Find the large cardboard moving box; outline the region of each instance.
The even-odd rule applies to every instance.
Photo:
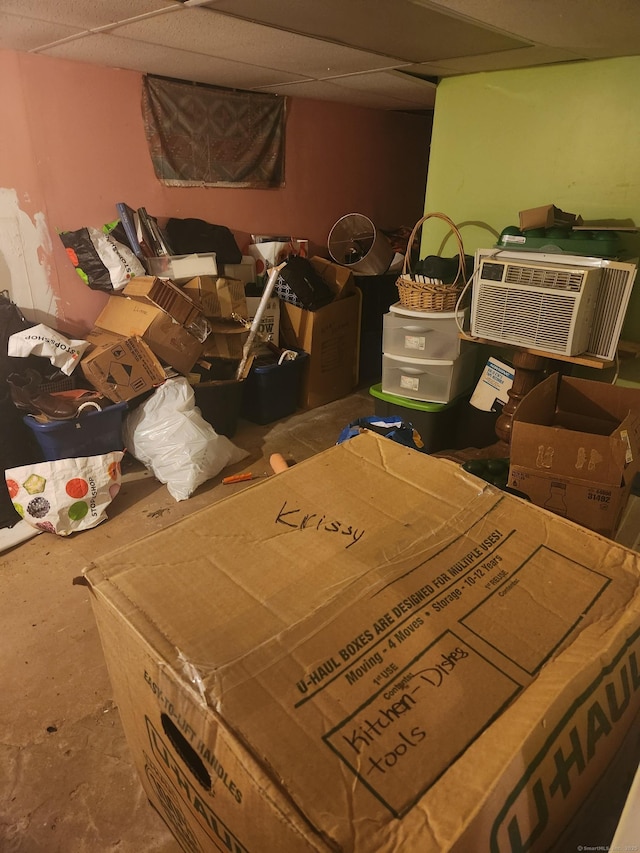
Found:
[[[607,536],[614,536],[629,496],[634,478],[640,468],[640,390],[620,387],[597,381],[560,376],[557,372],[533,388],[520,403],[514,415],[511,435],[509,485],[524,493],[535,503]]]
[[[428,456],[366,432],[98,560],[86,572],[118,708],[145,790],[185,850],[266,853],[407,853],[548,851],[606,768],[637,718],[640,705],[640,556],[478,479],[452,462]]]

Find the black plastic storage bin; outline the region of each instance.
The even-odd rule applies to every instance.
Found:
[[[239,363],[237,359],[217,358],[208,358],[208,369],[197,364],[192,371],[199,374],[199,381],[193,387],[196,405],[204,418],[218,434],[231,438],[236,432],[241,407],[244,382],[235,378],[237,368]]]
[[[244,384],[242,408],[241,413],[244,418],[258,424],[267,424],[293,414],[297,410],[303,375],[309,354],[297,349],[298,355],[296,359],[286,360],[279,364],[261,364],[255,361]]]
[[[216,433],[232,438],[236,431],[242,402],[243,390],[243,382],[235,379],[227,380],[218,380],[199,384],[194,387],[195,402],[205,420],[212,426]]]

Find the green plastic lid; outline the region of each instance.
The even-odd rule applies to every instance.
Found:
[[[369,392],[372,396],[395,406],[430,413],[443,411],[456,403],[458,399],[445,403],[438,403],[415,400],[382,391],[381,386],[381,382],[370,387]]]

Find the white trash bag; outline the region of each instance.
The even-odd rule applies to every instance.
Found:
[[[187,499],[202,484],[219,473],[222,469],[247,457],[249,452],[236,446],[228,437],[220,435],[204,419],[196,406],[193,389],[185,378],[168,379],[145,401],[125,417],[123,428],[124,443],[128,451],[148,468],[159,481],[166,485],[171,496],[178,501]]]

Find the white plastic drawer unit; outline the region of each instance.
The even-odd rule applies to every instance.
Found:
[[[441,403],[449,402],[470,389],[474,383],[475,373],[476,349],[472,348],[467,350],[454,360],[430,359],[413,359],[405,357],[383,354],[381,391],[411,399]]]
[[[383,318],[383,352],[387,354],[420,359],[441,359],[454,360],[470,343],[460,340],[458,323],[464,329],[468,328],[469,308],[458,312],[458,322],[456,321],[456,312],[435,312],[431,313],[412,311],[396,304],[390,307],[390,311]]]

